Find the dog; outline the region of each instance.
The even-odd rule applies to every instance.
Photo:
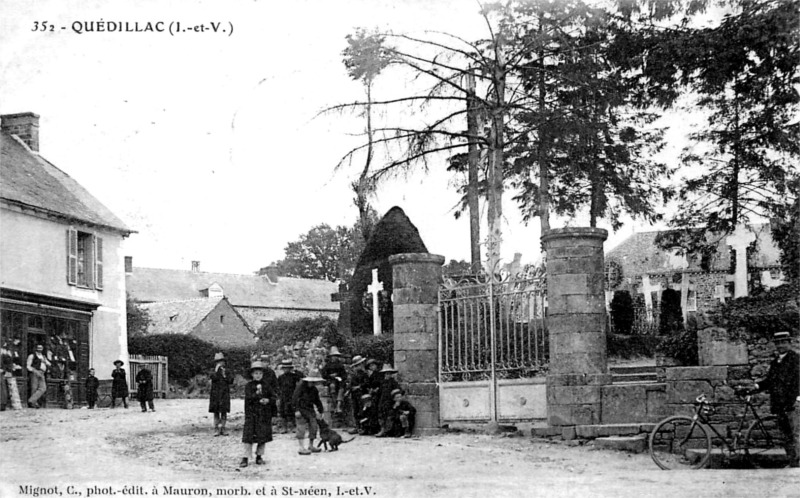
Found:
[[[338,451],[339,445],[352,441],[355,437],[345,440],[342,437],[338,432],[330,428],[330,427],[324,419],[318,418],[317,421],[319,429],[320,441],[318,447],[324,446],[327,451]]]

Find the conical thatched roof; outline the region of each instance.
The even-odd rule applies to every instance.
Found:
[[[383,289],[391,294],[392,288],[392,268],[388,261],[389,256],[406,253],[429,253],[420,236],[419,232],[400,207],[395,206],[388,211],[376,225],[359,259],[353,276],[349,284],[351,308],[351,328],[354,335],[372,332],[372,317],[362,306],[362,297],[372,279],[372,269],[377,268],[379,281],[383,283]],[[388,331],[392,329],[393,315],[390,310],[382,316],[383,330]]]
[[[368,266],[375,267],[375,263],[385,260],[392,255],[406,253],[427,253],[428,251],[416,228],[400,207],[395,206],[388,211],[375,226],[364,250],[358,260],[357,267]]]

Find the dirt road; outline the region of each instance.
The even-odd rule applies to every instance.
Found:
[[[229,437],[214,437],[206,400],[156,400],[157,413],[142,413],[135,403],[128,409],[30,410],[0,413],[0,497],[59,497],[70,498],[164,496],[448,496],[469,497],[541,496],[800,496],[800,470],[711,470],[684,472],[659,471],[646,454],[633,454],[535,441],[528,437],[507,437],[460,433],[413,439],[379,439],[359,436],[336,452],[299,456],[294,435],[278,435],[267,447],[267,465],[238,469],[243,408],[241,399],[233,402]]]

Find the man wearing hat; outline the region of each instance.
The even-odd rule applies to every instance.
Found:
[[[271,384],[264,379],[264,373],[268,367],[261,361],[256,361],[251,364],[250,373],[252,380],[245,385],[245,418],[242,439],[244,450],[244,455],[240,463],[240,467],[247,467],[249,458],[252,454],[253,445],[256,445],[256,465],[262,465],[266,463],[263,458],[266,443],[272,441],[272,421],[274,401],[276,396]]]
[[[135,379],[137,383],[137,398],[139,401],[142,412],[147,412],[147,407],[148,405],[151,411],[155,411],[154,404],[154,393],[152,373],[148,368],[144,367],[136,374]]]
[[[295,408],[292,402],[292,398],[297,385],[304,376],[295,370],[292,359],[287,357],[281,361],[279,368],[283,372],[278,378],[278,398],[281,426],[280,433],[286,433],[291,430],[295,430]]]
[[[391,392],[393,398],[392,415],[392,426],[390,436],[400,436],[411,439],[415,425],[416,408],[404,398],[404,392],[400,389],[396,389]]]
[[[111,376],[112,378],[111,407],[115,409],[116,398],[122,398],[124,408],[128,409],[127,399],[129,394],[128,389],[126,372],[121,366],[125,363],[119,359],[114,362],[115,368],[112,372]]]
[[[332,411],[336,414],[342,413],[342,407],[344,396],[344,389],[347,379],[347,374],[346,369],[342,362],[342,356],[336,346],[332,346],[326,360],[325,364],[321,370],[321,376],[327,382],[328,388],[328,394],[332,404]]]
[[[214,370],[210,377],[211,381],[209,412],[213,413],[214,421],[214,436],[226,436],[229,434],[225,430],[227,419],[227,415],[230,411],[230,386],[234,381],[233,373],[226,368],[226,360],[224,354],[220,352],[215,354],[214,361],[215,365]]]
[[[361,397],[365,392],[365,385],[368,379],[365,367],[367,358],[357,355],[352,358],[350,365],[352,372],[349,378],[349,386],[348,391],[350,395],[352,409],[355,427],[355,432],[358,432],[361,428],[359,423],[361,411]]]
[[[297,386],[293,394],[292,402],[295,408],[296,426],[296,437],[298,441],[299,449],[298,453],[302,455],[308,455],[322,451],[313,444],[318,429],[315,408],[321,416],[325,411],[315,385],[324,382],[324,379],[315,372],[311,372],[308,376],[303,377]],[[303,443],[308,432],[309,444],[307,449]]]
[[[390,364],[386,363],[380,372],[383,378],[379,392],[378,403],[378,413],[380,426],[380,430],[376,437],[387,437],[391,428],[391,421],[393,401],[392,391],[401,388],[395,377],[397,372]]]
[[[46,392],[46,380],[45,376],[47,371],[51,364],[44,353],[44,347],[41,343],[36,346],[35,352],[28,356],[27,361],[27,369],[30,375],[30,383],[31,395],[28,400],[28,408],[40,408],[38,401]]]
[[[798,459],[798,441],[800,408],[800,358],[797,353],[791,349],[791,338],[789,332],[783,331],[774,334],[773,339],[776,346],[778,355],[771,363],[766,378],[755,384],[755,389],[749,392],[770,391],[771,412],[776,415],[779,427],[784,437],[784,445],[790,466],[795,467],[800,466]]]

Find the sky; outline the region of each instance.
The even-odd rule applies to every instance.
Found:
[[[140,0],[124,2],[54,0],[0,0],[0,114],[32,111],[40,115],[40,153],[88,189],[136,232],[124,241],[123,250],[140,267],[187,269],[197,260],[205,272],[250,273],[282,257],[286,244],[320,223],[351,226],[358,217],[349,185],[358,176],[361,162],[334,170],[341,157],[357,143],[364,123],[354,114],[317,115],[324,108],[362,98],[362,86],[349,78],[341,59],[346,36],[359,26],[420,34],[427,30],[444,31],[471,39],[486,35],[475,0],[314,0],[272,1]],[[453,177],[440,159],[428,168],[381,184],[373,203],[380,215],[396,205],[404,209],[430,251],[450,259],[470,259],[468,218],[454,219],[453,208],[458,202]],[[518,251],[524,264],[539,259],[539,220],[524,226],[507,192],[504,203],[503,258],[510,261]],[[147,22],[180,23],[182,28],[205,25],[206,32],[97,32],[98,22],[145,26]],[[410,83],[391,73],[376,83],[377,98],[402,90]],[[634,232],[658,228],[629,222],[605,243],[609,249]],[[676,127],[668,136],[670,144],[662,154],[669,161],[678,155],[683,127]],[[554,220],[553,227],[585,224],[585,220]],[[686,121],[672,115],[673,123]]]

